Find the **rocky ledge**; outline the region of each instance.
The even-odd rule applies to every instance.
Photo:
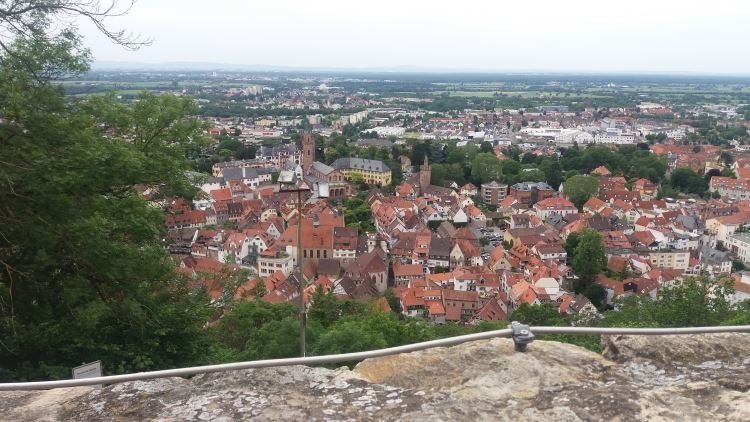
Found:
[[[714,334],[710,335],[653,337],[613,336],[603,338],[604,354],[600,355],[572,345],[536,340],[525,353],[515,353],[510,339],[497,339],[363,361],[354,370],[296,367],[249,370],[196,376],[190,379],[174,378],[114,385],[103,388],[76,388],[45,391],[0,393],[0,414],[3,420],[95,421],[152,420],[168,421],[303,420],[492,420],[562,421],[703,420],[750,421],[750,334]]]

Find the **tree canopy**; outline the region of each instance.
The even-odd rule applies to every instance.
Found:
[[[671,173],[669,180],[669,185],[673,188],[684,193],[698,195],[703,195],[708,188],[708,184],[705,179],[690,168],[677,168]]]
[[[607,266],[607,261],[601,236],[598,232],[592,229],[585,229],[576,233],[573,241],[566,243],[566,247],[570,248],[574,248],[574,254],[571,260],[573,270],[578,279],[574,284],[574,291],[585,295],[596,306],[601,309],[604,305],[605,293],[601,285],[594,282],[598,274],[602,272]]]
[[[563,192],[580,210],[586,202],[586,201],[597,194],[599,186],[599,181],[597,176],[590,176],[576,175],[566,180],[563,186]]]
[[[80,73],[86,69],[89,57],[73,30],[51,35],[47,31],[50,15],[55,9],[40,8],[29,2],[39,16],[28,22],[36,31],[20,37],[0,55],[0,213],[0,378],[31,379],[68,377],[71,366],[102,358],[107,373],[171,367],[203,361],[206,342],[202,327],[209,315],[205,296],[191,294],[189,287],[175,272],[175,266],[162,247],[164,212],[149,205],[141,193],[146,188],[158,199],[178,194],[191,197],[195,184],[186,175],[192,164],[186,157],[202,145],[202,123],[192,117],[197,111],[193,101],[168,95],[143,94],[134,105],[121,104],[111,95],[72,100],[64,97],[53,77]]]

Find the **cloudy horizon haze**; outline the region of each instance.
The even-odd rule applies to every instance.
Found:
[[[289,69],[423,70],[427,71],[456,70],[487,72],[537,72],[750,74],[750,24],[750,2],[725,0],[705,1],[650,1],[638,0],[617,4],[584,0],[567,2],[543,0],[532,3],[468,0],[458,3],[441,0],[427,1],[407,1],[349,2],[340,0],[300,1],[292,0],[258,1],[214,0],[210,2],[194,0],[139,0],[127,16],[108,19],[107,23],[114,29],[123,28],[153,40],[153,44],[136,51],[129,51],[112,44],[89,23],[80,21],[81,31],[97,62],[157,63],[213,63]]]

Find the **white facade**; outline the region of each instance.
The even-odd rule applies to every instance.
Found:
[[[394,136],[399,137],[404,135],[406,129],[402,127],[381,126],[383,127],[377,127],[370,129],[368,129],[364,132],[375,132],[381,137],[385,137]]]
[[[746,233],[737,233],[728,237],[727,241],[727,245],[730,250],[741,260],[745,263],[750,263],[750,234]]]
[[[622,130],[615,128],[607,128],[605,132],[594,135],[594,143],[601,144],[616,144],[620,145],[635,144],[635,135],[631,133],[623,133]]]
[[[279,258],[274,258],[259,256],[258,261],[259,275],[263,277],[269,276],[277,271],[282,271],[287,278],[292,273],[294,266],[294,259],[289,254],[284,253],[283,252]]]
[[[453,223],[467,223],[468,221],[468,217],[465,211],[464,210],[459,208],[455,213],[452,218]]]
[[[354,249],[342,249],[338,248],[333,250],[333,257],[334,259],[343,260],[348,260],[352,261],[357,258],[356,257],[356,250]]]
[[[689,251],[678,251],[680,250],[668,251],[661,250],[659,251],[652,251],[649,256],[652,267],[653,268],[671,269],[684,270],[688,269],[690,256]]]

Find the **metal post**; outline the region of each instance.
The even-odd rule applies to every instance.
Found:
[[[297,237],[297,263],[299,274],[300,317],[300,356],[305,358],[306,342],[305,338],[306,334],[306,318],[304,297],[305,281],[302,262],[303,256],[302,229],[302,209],[301,205],[302,199],[302,191],[298,189],[297,192],[297,208],[298,214]]]

